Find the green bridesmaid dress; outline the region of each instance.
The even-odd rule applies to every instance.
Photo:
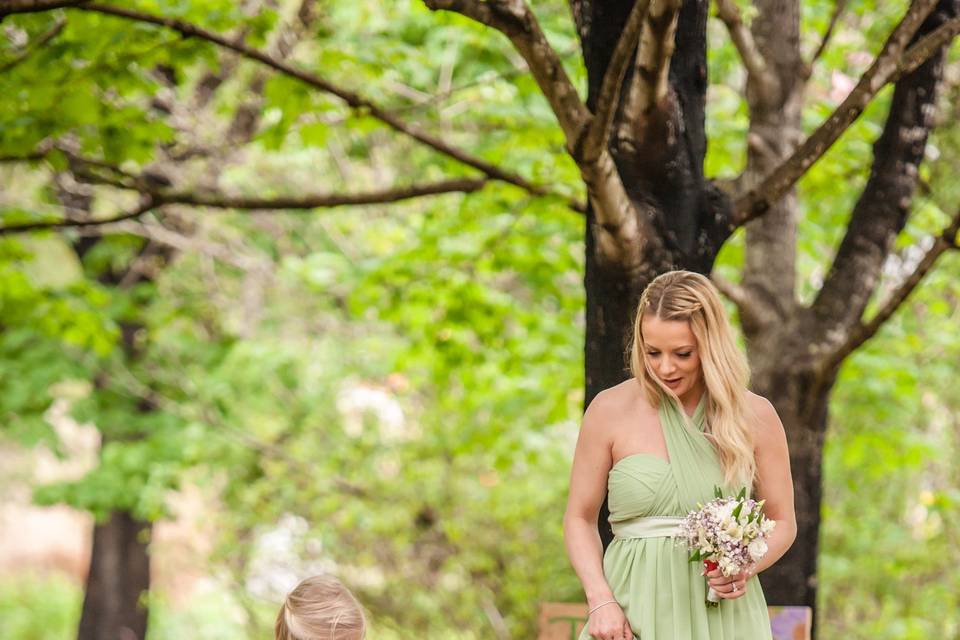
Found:
[[[773,640],[765,598],[757,577],[748,579],[745,596],[731,600],[721,599],[718,607],[706,607],[707,584],[700,563],[689,562],[686,547],[671,535],[678,518],[714,498],[714,486],[722,487],[725,495],[735,494],[734,488],[725,486],[718,455],[704,433],[705,392],[688,426],[685,414],[670,397],[664,396],[659,413],[670,462],[652,454],[630,455],[617,462],[609,472],[608,481],[609,518],[615,537],[605,553],[603,561],[604,573],[615,598],[622,608],[636,637],[642,640]],[[591,639],[585,626],[579,640]]]

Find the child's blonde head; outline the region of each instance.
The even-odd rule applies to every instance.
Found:
[[[333,576],[319,575],[305,579],[289,593],[278,614],[275,626],[275,640],[362,640],[365,633],[365,621],[361,606],[351,592]]]

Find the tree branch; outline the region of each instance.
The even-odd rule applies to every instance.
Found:
[[[716,0],[718,15],[725,25],[750,77],[758,89],[760,99],[766,104],[773,104],[780,90],[780,84],[778,79],[770,70],[749,29],[744,25],[738,8],[732,0]]]
[[[897,71],[890,80],[894,82],[911,73],[935,54],[940,48],[944,46],[960,33],[960,15],[945,22],[915,43],[904,53],[900,60]]]
[[[94,227],[117,222],[138,218],[158,207],[160,203],[155,202],[151,197],[146,196],[139,206],[131,211],[107,219],[68,219],[56,221],[48,221],[28,223],[13,225],[0,225],[0,235],[23,233],[42,230],[48,230],[68,228]]]
[[[552,109],[565,135],[569,152],[578,165],[596,214],[599,232],[600,253],[612,262],[628,267],[639,265],[643,253],[658,237],[647,217],[639,213],[628,196],[613,159],[605,148],[600,148],[595,161],[585,161],[580,151],[581,140],[587,135],[591,124],[591,116],[565,71],[558,56],[547,40],[525,0],[423,0],[430,9],[457,12],[499,31],[507,37],[524,59]]]
[[[237,108],[227,129],[226,138],[229,145],[244,144],[250,141],[256,132],[262,112],[264,90],[268,77],[268,70],[260,67],[248,83],[244,101]],[[297,11],[289,22],[280,27],[272,48],[272,54],[279,60],[285,61],[290,55],[295,47],[309,31],[318,17],[315,0],[302,0]]]
[[[647,16],[650,0],[636,0],[619,39],[603,78],[601,88],[597,97],[595,113],[583,142],[581,155],[585,162],[595,162],[603,151],[607,148],[613,121],[620,98],[620,90],[626,71],[632,60],[639,41],[641,31]]]
[[[549,103],[570,145],[577,140],[590,120],[590,114],[569,78],[556,52],[547,40],[537,20],[524,0],[488,0],[482,3],[475,0],[424,0],[426,6],[432,10],[443,10],[459,13],[503,33],[511,42],[524,59],[539,87]]]
[[[0,235],[62,228],[100,226],[137,218],[157,207],[174,204],[213,208],[247,210],[305,210],[355,205],[383,204],[421,197],[449,193],[471,193],[481,189],[489,182],[488,178],[473,178],[453,179],[403,187],[399,187],[352,194],[317,194],[298,197],[252,198],[219,194],[184,192],[145,191],[144,185],[135,186],[80,172],[80,178],[122,189],[138,189],[146,198],[146,202],[133,211],[109,218],[85,220],[65,220],[38,222],[16,225],[0,226]]]
[[[901,54],[921,23],[933,8],[937,0],[918,0],[912,3],[905,16],[894,30],[873,62],[852,91],[837,108],[803,144],[758,185],[739,198],[734,204],[733,226],[739,226],[761,215],[777,200],[790,189],[856,119],[884,86],[896,78],[900,70]],[[923,51],[935,51],[934,44],[944,45],[949,39],[947,31],[940,31],[937,40],[925,43]]]
[[[242,58],[233,51],[229,50],[219,51],[218,59],[212,70],[208,69],[196,84],[193,94],[193,101],[196,109],[202,109],[208,105],[222,86],[234,75]],[[267,9],[269,4],[258,2],[259,7],[253,5],[254,0],[242,0],[236,3],[240,11],[244,14],[252,13],[260,9]],[[243,23],[226,36],[232,40],[242,43],[250,32],[250,24]]]
[[[845,9],[848,0],[836,0],[834,9],[832,14],[826,31],[817,49],[812,56],[809,62],[804,65],[803,72],[805,77],[808,78],[812,75],[813,67],[825,51],[840,17]]]
[[[0,0],[0,20],[7,16],[12,14],[42,12],[62,8],[74,7],[88,1],[86,0]]]
[[[251,210],[305,210],[343,206],[379,204],[391,203],[421,197],[451,193],[470,193],[483,189],[489,181],[489,178],[459,178],[408,186],[382,189],[361,193],[342,193],[316,194],[294,197],[258,198],[188,192],[166,192],[150,194],[165,204],[176,204],[215,208]]]
[[[732,302],[734,303],[738,310],[742,324],[752,324],[757,327],[776,320],[776,314],[764,310],[756,299],[750,295],[746,288],[739,284],[730,281],[716,273],[711,273],[710,279],[719,291]]]
[[[0,74],[6,73],[13,69],[29,57],[35,51],[46,44],[51,40],[61,33],[66,23],[65,19],[59,18],[50,29],[35,39],[27,43],[24,48],[20,53],[4,63],[0,67]]]
[[[579,212],[585,212],[585,204],[552,191],[546,187],[531,182],[519,175],[508,171],[472,155],[447,143],[441,139],[403,121],[398,117],[357,93],[342,88],[312,73],[296,68],[265,53],[242,43],[233,41],[188,22],[124,8],[90,2],[78,3],[59,3],[58,6],[73,6],[80,10],[108,15],[169,28],[187,37],[195,37],[236,52],[249,59],[257,61],[279,72],[296,79],[312,87],[336,96],[345,102],[350,108],[381,121],[389,127],[414,139],[440,153],[478,170],[490,178],[512,184],[536,195],[558,197],[572,209]],[[17,4],[35,4],[43,0],[16,0]]]
[[[642,139],[654,113],[665,109],[669,88],[669,68],[675,45],[675,31],[681,3],[680,0],[667,0],[652,6],[644,23],[636,59],[636,72],[633,77],[624,109],[624,117],[620,137],[626,140],[633,140],[635,148]]]
[[[853,209],[849,223],[821,287],[809,310],[820,334],[825,336],[823,348],[830,352],[859,323],[880,279],[880,273],[898,234],[904,227],[908,219],[929,134],[935,124],[939,87],[942,81],[946,48],[942,46],[924,65],[898,81],[893,92],[883,132],[873,145],[873,160],[869,177]],[[920,28],[913,41],[924,41],[928,33],[943,32],[939,29],[960,11],[960,6],[951,0],[940,0],[950,10],[933,12]]]
[[[957,235],[960,230],[960,211],[958,211],[949,225],[935,238],[933,246],[926,252],[913,272],[904,280],[876,314],[867,322],[858,324],[849,334],[845,342],[826,355],[819,368],[822,374],[831,371],[865,342],[875,335],[880,328],[898,309],[934,265],[937,260],[945,251],[958,248]]]

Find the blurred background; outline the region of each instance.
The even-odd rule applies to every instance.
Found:
[[[135,10],[194,24],[335,82],[449,143],[552,189],[545,197],[504,182],[472,182],[471,172],[339,98],[200,38],[102,13],[57,9],[6,16],[0,23],[0,430],[0,636],[5,640],[57,640],[77,637],[91,557],[111,568],[122,589],[146,578],[149,640],[268,638],[280,599],[302,576],[332,571],[355,591],[374,621],[369,638],[535,638],[538,603],[583,599],[562,544],[561,520],[584,395],[584,218],[566,204],[586,194],[547,102],[506,38],[458,15],[431,12],[418,1],[293,2],[142,0]],[[817,585],[820,638],[920,639],[960,637],[960,469],[956,463],[960,445],[960,257],[948,250],[897,313],[843,365],[831,399],[823,459],[823,501]],[[822,283],[857,195],[870,174],[870,155],[891,99],[884,91],[799,184],[797,293],[808,302]],[[812,53],[829,27],[833,36],[810,80],[803,124],[811,130],[844,99],[903,13],[906,3],[813,1],[802,6],[803,49]],[[948,53],[939,126],[930,135],[911,217],[884,269],[885,292],[911,270],[958,206],[960,49]],[[732,179],[744,168],[748,120],[742,70],[724,25],[710,12],[707,176]],[[535,12],[576,87],[587,82],[568,5],[551,0],[536,3]],[[745,259],[742,229],[725,244],[713,271],[736,282]],[[338,207],[330,194],[366,194]]]

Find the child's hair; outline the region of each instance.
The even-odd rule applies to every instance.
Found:
[[[298,584],[287,596],[278,614],[275,626],[275,640],[362,640],[365,634],[365,618],[360,604],[350,591],[338,579],[328,575],[318,575],[307,578]]]

